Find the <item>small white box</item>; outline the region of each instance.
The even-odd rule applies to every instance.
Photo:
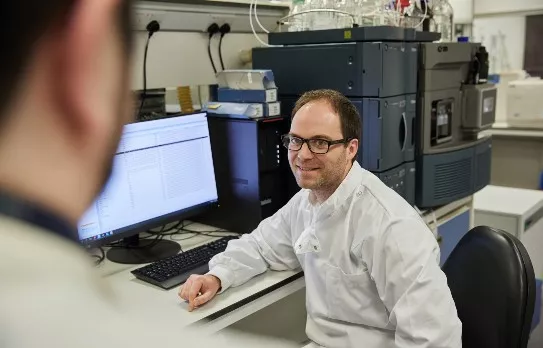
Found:
[[[537,278],[543,278],[543,191],[488,185],[474,195],[473,203],[474,209],[474,218],[475,226],[483,225],[503,230],[517,237],[523,244],[527,250],[533,265],[535,272]]]
[[[512,126],[543,128],[543,80],[536,78],[528,78],[530,79],[513,81],[509,82],[507,89],[507,123]]]

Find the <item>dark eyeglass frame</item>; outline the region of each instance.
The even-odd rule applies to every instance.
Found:
[[[331,146],[339,144],[346,144],[354,138],[347,138],[336,140],[331,140],[320,138],[313,138],[307,139],[296,136],[290,134],[286,134],[281,137],[283,146],[290,151],[300,151],[305,143],[307,144],[308,148],[312,153],[317,154],[325,154],[329,152]],[[325,152],[320,152],[325,150],[320,150],[314,151],[309,143],[312,141],[322,141],[327,143],[327,147]],[[290,149],[290,140],[293,138],[300,139],[301,143],[298,149]],[[288,139],[288,142],[284,141]]]

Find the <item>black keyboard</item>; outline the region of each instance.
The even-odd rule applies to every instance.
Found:
[[[131,272],[135,277],[144,281],[165,289],[170,289],[183,283],[193,274],[204,274],[209,271],[208,264],[212,257],[224,251],[229,241],[238,238],[237,236],[227,236],[212,242],[153,263],[137,269]]]

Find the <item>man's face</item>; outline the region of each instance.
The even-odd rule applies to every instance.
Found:
[[[358,147],[357,141],[353,140],[347,144],[343,143],[331,145],[328,152],[324,154],[316,154],[310,151],[306,142],[299,151],[289,150],[289,163],[298,184],[301,188],[315,190],[324,190],[337,187],[342,181],[349,169]],[[290,135],[306,139],[323,139],[331,141],[343,139],[340,120],[339,116],[325,100],[318,100],[307,103],[295,114],[291,124]]]
[[[79,115],[91,119],[84,135],[94,140],[94,154],[88,153],[89,157],[94,161],[97,171],[99,185],[94,192],[101,190],[109,178],[112,170],[113,160],[122,133],[123,125],[133,121],[133,105],[130,81],[130,64],[129,57],[132,52],[127,52],[127,46],[124,41],[128,39],[125,24],[121,23],[119,13],[129,11],[120,6],[127,1],[114,1],[108,0],[109,6],[102,0],[102,7],[95,2],[91,3],[97,14],[100,10],[104,12],[102,23],[97,23],[93,25],[94,32],[98,32],[94,40],[95,47],[92,51],[96,56],[88,66],[81,66],[78,70],[83,71],[80,90],[87,89],[87,103],[92,106],[84,109]],[[74,52],[77,48],[70,47]],[[83,111],[89,111],[86,116]],[[92,14],[92,9],[87,12]]]
[[[109,141],[106,151],[106,156],[103,164],[104,168],[101,180],[102,184],[101,190],[111,175],[113,163],[113,159],[115,155],[122,132],[124,124],[133,122],[133,106],[132,95],[130,91],[130,81],[128,77],[129,73],[129,64],[126,52],[123,51],[119,35],[112,38],[110,50],[113,52],[111,59],[118,64],[112,63],[120,68],[116,74],[112,74],[107,82],[114,86],[120,86],[116,93],[116,103],[114,99],[114,105],[118,105],[112,109],[116,114],[113,118],[115,121],[110,129]]]

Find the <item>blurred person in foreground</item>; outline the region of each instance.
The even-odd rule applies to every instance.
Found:
[[[3,2],[0,29],[3,35],[3,49],[0,58],[0,347],[152,347],[177,347],[181,345],[202,344],[209,346],[256,346],[255,342],[244,337],[243,343],[226,336],[209,341],[193,331],[185,332],[174,323],[165,323],[160,317],[130,316],[116,302],[106,283],[97,277],[88,256],[78,244],[77,222],[107,181],[123,125],[131,120],[130,63],[131,45],[130,2],[125,0],[20,0]],[[266,342],[258,338],[259,347]]]

